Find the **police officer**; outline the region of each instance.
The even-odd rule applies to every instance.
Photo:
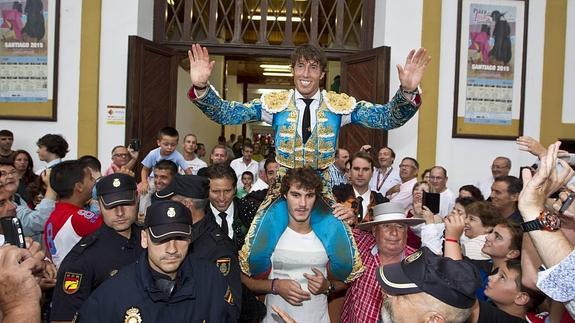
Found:
[[[141,240],[142,247],[146,249],[137,262],[121,269],[116,275],[105,282],[96,290],[82,306],[77,317],[78,322],[234,322],[229,316],[229,308],[234,301],[229,287],[217,268],[213,264],[200,260],[186,261],[192,234],[192,219],[190,210],[181,203],[174,201],[159,201],[148,207]]]
[[[221,273],[226,279],[231,289],[235,305],[232,309],[231,315],[238,320],[241,309],[242,290],[239,265],[237,257],[237,251],[235,247],[234,242],[225,235],[215,221],[213,217],[206,216],[204,210],[209,202],[208,199],[209,180],[201,176],[177,175],[171,183],[164,189],[156,193],[152,200],[152,204],[159,200],[174,200],[182,203],[190,209],[193,221],[192,232],[192,244],[189,249],[190,261],[197,259],[205,260],[217,266]],[[205,194],[198,197],[196,191],[201,187]]]
[[[133,177],[120,173],[116,173],[102,178],[97,182],[96,189],[104,224],[92,234],[80,240],[66,256],[60,266],[52,302],[51,321],[71,321],[82,304],[97,287],[104,281],[115,274],[119,268],[136,261],[143,250],[140,244],[141,229],[135,225],[138,209],[136,201],[136,182]]]

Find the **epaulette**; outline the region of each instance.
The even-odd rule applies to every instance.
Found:
[[[262,108],[270,113],[277,113],[282,111],[287,108],[292,97],[294,92],[292,88],[288,91],[285,90],[281,91],[276,91],[263,94],[260,99],[261,100]]]
[[[344,93],[337,93],[332,91],[328,92],[323,89],[322,94],[325,101],[326,105],[331,112],[338,114],[347,114],[351,113],[354,109],[356,104],[356,100],[355,98]]]
[[[83,238],[74,246],[70,252],[71,253],[73,252],[77,254],[81,254],[84,252],[98,240],[99,236],[99,230],[97,230],[97,231]]]

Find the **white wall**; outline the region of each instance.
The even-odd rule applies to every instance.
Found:
[[[2,128],[9,129],[14,132],[15,137],[13,149],[24,149],[31,153],[36,169],[43,167],[44,163],[40,162],[36,153],[37,149],[36,142],[40,137],[48,133],[61,134],[68,141],[70,150],[66,157],[68,159],[77,157],[78,110],[79,88],[80,47],[81,33],[81,16],[82,2],[75,0],[62,0],[60,4],[60,22],[59,49],[57,122],[23,121],[2,120]]]
[[[101,14],[100,61],[99,87],[98,134],[98,157],[102,163],[102,170],[106,169],[111,162],[111,151],[115,145],[125,144],[125,125],[106,124],[107,105],[126,106],[128,35],[138,35],[148,39],[152,38],[152,16],[153,0],[125,0],[121,1],[113,0],[103,0]]]
[[[383,46],[387,46],[391,47],[390,77],[389,93],[390,99],[395,94],[400,85],[396,65],[399,64],[403,65],[410,50],[421,47],[421,38],[423,7],[423,0],[408,0],[400,1],[386,0],[384,1],[376,1],[376,8],[374,32],[374,47]],[[410,120],[410,121],[400,128],[388,131],[388,146],[392,147],[396,153],[397,157],[403,157],[408,156],[413,157],[417,157],[417,143],[418,121],[419,113]],[[396,165],[398,165],[400,159],[396,159]]]

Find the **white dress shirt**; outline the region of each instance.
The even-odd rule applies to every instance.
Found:
[[[233,223],[234,208],[234,204],[233,201],[225,212],[226,214],[226,219],[228,226],[228,235],[232,240],[233,238],[233,234],[234,234],[232,225]],[[219,217],[220,212],[210,203],[210,207],[212,212],[214,215],[217,224],[221,227],[222,223],[222,220],[220,216]]]

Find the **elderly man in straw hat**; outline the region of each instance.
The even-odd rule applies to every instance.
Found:
[[[375,275],[376,268],[382,265],[398,263],[416,250],[406,245],[407,235],[407,227],[424,222],[424,219],[406,218],[404,207],[400,203],[389,202],[376,205],[373,209],[373,221],[362,223],[353,232],[362,261],[366,269],[363,275],[351,284],[346,294],[341,320],[345,323],[350,322],[378,322],[383,301],[383,296]]]

